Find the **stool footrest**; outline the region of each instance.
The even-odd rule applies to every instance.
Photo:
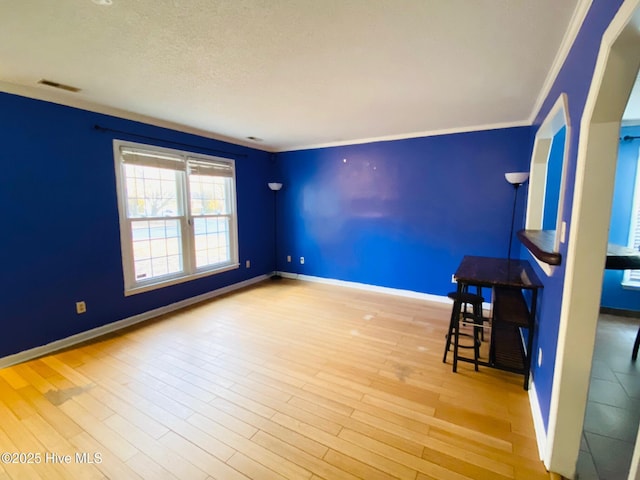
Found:
[[[455,301],[459,301],[463,303],[467,303],[471,304],[478,303],[483,303],[484,299],[482,296],[475,294],[467,292],[459,292],[451,292],[446,295],[450,298]]]

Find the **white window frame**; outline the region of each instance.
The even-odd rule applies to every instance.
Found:
[[[628,247],[637,250],[640,246],[640,152],[639,150],[636,165],[636,174],[634,191],[633,206],[630,223],[628,242]],[[625,288],[636,289],[640,289],[640,270],[624,270],[622,285]]]
[[[239,268],[239,253],[238,245],[235,161],[231,159],[138,143],[114,139],[113,145],[119,217],[124,287],[125,296],[136,294]],[[136,220],[145,220],[145,217],[132,218],[128,215],[125,166],[121,152],[125,148],[180,157],[184,168],[179,172],[177,190],[179,197],[177,201],[182,208],[182,214],[168,217],[149,217],[149,220],[167,219],[179,221],[181,227],[182,271],[148,279],[136,279],[135,272],[131,223]],[[204,164],[223,164],[231,168],[231,178],[227,201],[229,212],[220,216],[229,217],[229,226],[228,239],[230,251],[230,260],[196,269],[194,218],[205,218],[201,215],[192,215],[189,188],[189,162]]]
[[[542,230],[547,179],[548,164],[553,138],[562,128],[566,127],[562,164],[562,169],[558,202],[558,207],[556,215],[556,229],[553,252],[559,252],[561,244],[566,242],[566,222],[563,218],[564,202],[567,188],[566,181],[566,168],[572,132],[569,115],[568,98],[566,93],[561,93],[547,115],[536,133],[530,166],[530,172],[525,229],[530,230]],[[534,259],[545,273],[549,276],[553,275],[558,267],[546,264],[533,255]]]

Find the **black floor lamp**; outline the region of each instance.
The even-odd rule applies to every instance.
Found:
[[[282,189],[283,184],[276,182],[269,182],[268,186],[274,194],[274,249],[275,265],[274,274],[271,278],[274,280],[282,279],[277,269],[278,267],[277,263],[278,261],[277,235],[277,192]]]
[[[519,187],[525,183],[529,177],[529,172],[512,172],[508,173],[505,173],[505,178],[514,188],[514,196],[512,213],[510,234],[509,239],[508,256],[508,260],[512,259],[511,258],[511,252],[514,229],[515,214],[517,199],[517,194]]]

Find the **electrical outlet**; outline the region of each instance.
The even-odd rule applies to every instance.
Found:
[[[291,255],[288,255],[287,258],[287,262],[290,263],[291,263],[292,259]]]
[[[305,262],[305,261],[304,257],[300,257],[300,264],[304,264]]]
[[[251,264],[250,260],[246,260],[246,268],[250,268]]]
[[[86,312],[87,311],[86,304],[84,301],[79,301],[77,302],[76,303],[76,310],[77,314],[82,314]]]

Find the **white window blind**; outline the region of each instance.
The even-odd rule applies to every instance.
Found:
[[[637,250],[640,249],[640,156],[636,172],[636,178],[634,194],[634,198],[628,245],[629,247]],[[623,286],[640,287],[640,270],[625,270],[623,277]]]
[[[194,158],[188,158],[188,165],[189,173],[193,175],[225,177],[233,178],[233,168],[228,164],[219,162],[202,160]]]
[[[120,148],[122,162],[127,164],[138,165],[175,170],[185,170],[185,164],[184,159],[180,156],[157,152],[130,148],[124,146]]]

